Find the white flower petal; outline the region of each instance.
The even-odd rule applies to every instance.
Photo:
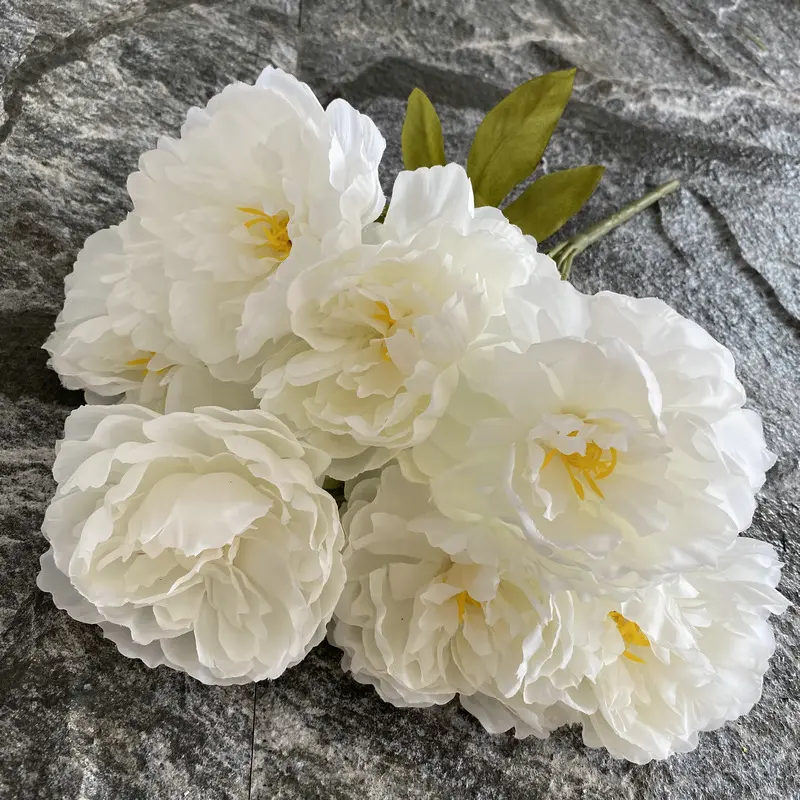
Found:
[[[385,223],[372,232],[373,241],[321,261],[286,278],[282,302],[288,310],[291,333],[279,341],[268,354],[255,392],[264,408],[287,419],[311,443],[329,452],[333,459],[330,475],[347,480],[364,470],[379,467],[401,451],[423,441],[446,410],[459,380],[459,365],[472,350],[495,336],[493,325],[503,317],[505,291],[537,274],[557,276],[551,260],[536,251],[535,243],[502,218],[475,212],[469,180],[461,167],[453,165],[400,174]],[[277,306],[260,314],[265,320],[284,312]]]
[[[300,660],[322,636],[345,580],[340,551],[344,541],[334,500],[315,483],[329,461],[318,451],[302,445],[282,422],[259,410],[230,411],[212,407],[163,415],[132,405],[82,407],[70,416],[53,471],[59,485],[42,527],[52,546],[42,561],[39,586],[52,594],[57,605],[82,621],[98,623],[125,655],[183,670],[205,683],[238,683],[275,677]]]
[[[384,204],[377,171],[385,143],[372,122],[339,99],[325,112],[308,87],[282,71],[268,67],[253,86],[236,82],[212,98],[204,109],[191,109],[178,140],[162,136],[155,149],[140,156],[139,169],[127,179],[134,210],[123,225],[91,236],[66,282],[67,300],[48,345],[52,364],[68,388],[89,390],[94,396],[111,397],[126,393],[126,400],[162,409],[186,408],[184,384],[180,402],[164,400],[175,372],[180,367],[209,370],[212,378],[250,390],[272,339],[289,332],[284,300],[286,283],[313,262],[359,244],[363,225],[376,219]]]
[[[452,225],[464,233],[466,224],[474,215],[474,202],[471,184],[465,170],[456,164],[445,165],[400,172],[395,180],[391,202],[384,221],[384,238],[401,241],[411,238],[426,227]]]
[[[453,518],[502,522],[516,527],[555,568],[577,567],[575,589],[611,582],[621,586],[639,585],[703,565],[713,565],[751,523],[757,492],[774,457],[766,449],[757,415],[740,407],[745,397],[735,377],[731,355],[702,330],[657,300],[637,300],[607,293],[585,298],[567,284],[534,277],[527,285],[506,292],[514,343],[475,349],[458,364],[465,377],[429,436],[398,458],[407,477],[430,483],[438,508]]]

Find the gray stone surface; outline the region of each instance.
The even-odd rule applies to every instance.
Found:
[[[578,230],[667,178],[682,177],[683,190],[608,238],[576,262],[574,281],[582,288],[658,295],[705,326],[734,352],[753,407],[764,415],[767,437],[778,456],[751,534],[775,543],[786,563],[782,591],[800,602],[800,320],[800,6],[793,0],[465,0],[232,0],[189,3],[184,0],[0,0],[0,505],[0,798],[562,798],[800,798],[800,671],[797,664],[800,618],[795,607],[776,623],[778,650],[767,675],[763,700],[750,715],[702,738],[697,752],[642,768],[584,749],[576,732],[562,731],[545,743],[489,735],[457,707],[400,713],[340,673],[336,651],[324,645],[276,683],[240,688],[209,688],[162,668],[155,671],[123,658],[95,630],[60,614],[34,586],[38,555],[45,547],[37,531],[52,486],[48,470],[64,416],[81,398],[61,389],[39,350],[62,300],[62,279],[87,234],[121,219],[127,207],[124,179],[159,133],[176,131],[185,110],[236,78],[252,79],[266,62],[298,72],[326,100],[341,95],[375,117],[389,142],[384,172],[388,186],[399,165],[399,135],[405,97],[418,84],[441,109],[450,157],[461,160],[480,115],[515,84],[533,74],[574,64],[581,68],[575,95],[545,159],[547,170],[596,161],[609,167],[604,182],[572,230]]]

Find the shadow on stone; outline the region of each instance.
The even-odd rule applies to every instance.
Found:
[[[0,362],[3,366],[0,382],[0,392],[15,400],[25,397],[32,397],[70,407],[76,407],[84,403],[81,392],[67,390],[60,383],[56,374],[47,367],[47,353],[42,349],[42,345],[53,328],[55,317],[49,313],[37,311],[6,311],[0,319]]]

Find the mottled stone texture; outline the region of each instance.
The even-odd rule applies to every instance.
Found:
[[[389,140],[384,174],[387,190],[400,163],[399,136],[406,95],[417,84],[427,91],[441,111],[450,158],[463,160],[477,120],[504,92],[531,75],[575,64],[580,68],[575,95],[545,159],[545,170],[598,161],[609,168],[601,187],[571,230],[577,230],[673,175],[684,179],[683,190],[608,238],[576,262],[574,281],[582,288],[658,295],[706,327],[734,352],[753,407],[764,416],[768,441],[778,455],[751,534],[775,543],[786,563],[783,592],[800,601],[800,474],[798,467],[800,372],[800,58],[800,5],[789,0],[447,0],[205,0],[0,0],[0,419],[0,797],[5,798],[550,798],[800,798],[800,681],[797,663],[800,617],[794,608],[776,622],[778,650],[766,677],[764,699],[749,716],[703,737],[696,753],[640,768],[585,749],[575,731],[562,731],[545,743],[489,735],[457,707],[401,713],[340,673],[337,652],[325,645],[276,683],[240,688],[209,688],[162,668],[155,671],[121,657],[96,629],[73,622],[34,588],[37,559],[45,544],[37,532],[50,491],[52,447],[68,410],[81,399],[59,387],[39,349],[62,300],[62,280],[87,234],[122,218],[127,208],[125,177],[160,133],[175,133],[185,110],[236,78],[252,79],[267,62],[295,71],[327,101],[341,95],[374,117]]]

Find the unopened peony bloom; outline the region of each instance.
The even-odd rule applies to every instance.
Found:
[[[335,501],[315,483],[329,461],[325,455],[303,444],[276,418],[258,410],[233,412],[217,408],[162,415],[135,405],[99,406],[82,407],[70,415],[54,466],[58,488],[42,526],[51,548],[44,554],[38,586],[53,595],[54,603],[80,621],[97,623],[125,655],[142,659],[149,667],[165,664],[207,683],[228,684],[274,678],[301,659],[323,636],[344,581],[341,551],[343,539]]]
[[[123,236],[127,229],[139,223],[130,215],[121,225],[99,231],[88,238],[77,259],[73,270],[65,279],[65,304],[56,321],[55,329],[43,347],[51,354],[49,362],[67,388],[85,391],[89,402],[113,402],[119,398],[160,411],[193,410],[196,406],[215,405],[231,408],[251,408],[255,406],[251,385],[215,380],[204,365],[192,358],[189,353],[168,338],[156,313],[163,300],[146,288],[153,283],[140,262],[136,264],[141,270],[134,283],[131,278],[131,259],[124,253]],[[159,353],[145,348],[153,346],[154,337],[158,342]]]
[[[437,507],[449,517],[472,520],[497,518],[518,528],[547,560],[584,570],[576,588],[606,581],[632,586],[702,565],[712,566],[751,522],[756,496],[774,459],[765,446],[759,415],[742,408],[745,398],[729,352],[704,331],[657,299],[638,300],[607,292],[586,298],[567,284],[533,284],[507,298],[508,317],[517,345],[484,349],[462,364],[465,380],[446,417],[428,440],[399,457],[407,477],[430,482]]]
[[[399,174],[384,224],[371,226],[365,233],[365,244],[307,268],[286,284],[281,306],[287,306],[292,334],[281,340],[277,351],[266,362],[256,392],[262,399],[262,407],[288,419],[301,435],[333,457],[330,475],[344,480],[386,463],[396,453],[424,440],[441,417],[459,380],[458,364],[473,348],[506,335],[504,297],[508,289],[524,283],[534,274],[557,284],[559,276],[551,259],[536,250],[536,242],[506,221],[496,208],[475,208],[470,182],[464,170],[455,164]]]
[[[157,307],[163,331],[220,380],[248,381],[261,365],[261,349],[283,326],[285,310],[276,314],[270,288],[283,270],[291,274],[325,256],[360,243],[362,226],[376,218],[385,204],[376,172],[385,144],[374,123],[340,99],[323,109],[307,85],[280,70],[267,67],[253,86],[236,82],[211,99],[205,109],[192,108],[178,138],[161,137],[156,149],[141,155],[139,169],[127,181],[138,223],[125,231],[125,250],[134,261],[132,274],[142,295],[139,310]],[[147,349],[162,355],[160,331],[153,329]]]
[[[561,592],[556,602],[563,604],[568,596],[574,619],[571,630],[555,617],[545,628],[544,636],[567,654],[556,683],[563,690],[563,701],[549,713],[566,721],[582,724],[584,742],[590,747],[605,747],[613,756],[642,764],[696,748],[700,731],[710,731],[750,711],[762,694],[763,677],[776,644],[767,616],[782,613],[788,604],[775,588],[780,578],[780,565],[770,544],[740,537],[715,568],[703,568],[646,588],[616,606],[602,599],[581,600],[572,592]],[[515,728],[517,736],[539,735],[541,710],[536,702],[541,693],[530,673],[515,696],[465,697],[461,702],[493,733]],[[591,642],[581,637],[580,631],[603,631],[603,637]],[[585,662],[603,665],[585,674]]]
[[[406,481],[392,465],[378,478],[363,479],[351,492],[343,521],[349,538],[344,556],[348,579],[335,613],[331,641],[344,650],[343,665],[360,682],[373,685],[384,699],[398,706],[421,706],[444,703],[455,697],[492,733],[516,728],[516,735],[544,737],[564,723],[582,723],[587,745],[607,747],[613,755],[641,763],[695,747],[699,730],[711,730],[747,712],[760,697],[763,676],[775,643],[766,617],[783,611],[787,603],[775,589],[781,574],[772,546],[749,539],[739,538],[715,568],[701,568],[633,592],[614,589],[595,596],[554,588],[553,576],[542,570],[535,548],[509,526],[451,520],[435,509],[424,486]]]

